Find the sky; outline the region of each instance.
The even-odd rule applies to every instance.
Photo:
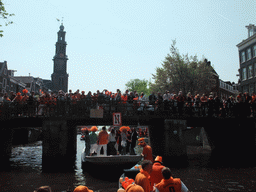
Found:
[[[153,81],[152,76],[161,65],[170,50],[173,40],[176,40],[176,46],[181,54],[187,54],[191,56],[197,55],[198,59],[207,58],[211,63],[220,78],[225,81],[238,82],[239,58],[237,44],[248,37],[246,26],[250,24],[256,24],[255,9],[256,11],[256,0],[131,0],[75,0],[71,1],[63,0],[3,0],[7,12],[16,14],[10,18],[14,23],[6,27],[2,27],[4,37],[0,38],[0,62],[7,61],[8,69],[18,70],[14,76],[32,76],[50,80],[53,72],[53,58],[55,54],[55,44],[57,40],[57,33],[61,24],[57,19],[63,20],[63,24],[65,28],[67,45],[66,52],[68,57],[67,66],[67,72],[69,76],[68,88],[74,92],[78,89],[86,92],[107,89],[114,92],[118,89],[125,91],[125,84],[132,79],[143,79]]]

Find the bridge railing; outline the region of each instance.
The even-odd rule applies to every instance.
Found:
[[[250,106],[244,103],[235,103],[230,106],[226,106],[225,108],[217,107],[212,107],[207,104],[205,105],[191,105],[183,103],[182,104],[169,102],[154,103],[150,105],[148,101],[134,101],[131,103],[126,102],[110,101],[105,102],[77,101],[75,102],[63,100],[64,101],[57,101],[56,103],[52,103],[40,104],[39,102],[27,103],[23,104],[12,102],[2,102],[0,105],[0,118],[21,117],[28,117],[43,116],[47,117],[51,116],[82,117],[90,117],[90,109],[103,109],[104,114],[111,114],[115,112],[121,112],[123,116],[147,115],[149,114],[153,115],[157,115],[162,112],[171,116],[188,116],[195,117],[208,116],[212,117],[213,116],[217,117],[220,116],[224,117],[245,116],[251,116],[256,114],[254,109]]]

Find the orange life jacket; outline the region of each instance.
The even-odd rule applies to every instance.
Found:
[[[166,180],[167,179],[162,179],[161,182],[156,185],[156,188],[161,192],[181,192],[181,180],[178,178],[173,179],[172,177],[170,178]]]
[[[159,162],[155,162],[152,167],[152,172],[150,174],[151,192],[153,189],[154,184],[156,184],[160,183],[163,178],[162,171],[162,169],[166,166],[164,166],[160,163]]]

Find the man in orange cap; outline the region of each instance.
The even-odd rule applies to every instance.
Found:
[[[165,166],[163,166],[162,162],[162,158],[161,156],[157,156],[155,159],[155,160],[152,167],[152,171],[150,175],[151,189],[152,191],[153,189],[154,184],[158,184],[163,179],[162,170]]]
[[[144,156],[144,160],[149,160],[153,163],[152,148],[148,145],[146,143],[144,138],[142,138],[138,139],[139,143],[137,144],[143,147],[143,150],[142,155]]]
[[[149,181],[150,174],[152,170],[152,162],[149,160],[143,160],[142,165],[141,163],[142,169],[140,169],[140,172],[136,175],[135,180],[135,184],[139,185],[143,188],[145,192],[150,192],[151,190],[150,179]]]
[[[93,192],[93,190],[88,189],[88,187],[80,185],[81,186],[76,187],[74,190],[74,192]]]

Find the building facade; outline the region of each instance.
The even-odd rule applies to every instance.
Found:
[[[248,29],[248,38],[244,40],[237,45],[239,53],[239,59],[240,63],[239,74],[240,79],[239,80],[240,84],[239,89],[240,92],[247,92],[251,94],[256,91],[256,26],[255,26],[251,24],[245,27]]]
[[[54,92],[59,92],[57,91],[62,90],[65,92],[69,91],[68,90],[68,79],[69,75],[67,73],[67,62],[68,58],[66,54],[66,48],[67,44],[65,40],[65,36],[66,32],[65,33],[63,24],[61,24],[60,29],[57,34],[58,34],[58,38],[57,38],[55,55],[53,58],[54,67],[53,68],[53,72],[51,76],[52,81],[52,85],[51,90]]]

